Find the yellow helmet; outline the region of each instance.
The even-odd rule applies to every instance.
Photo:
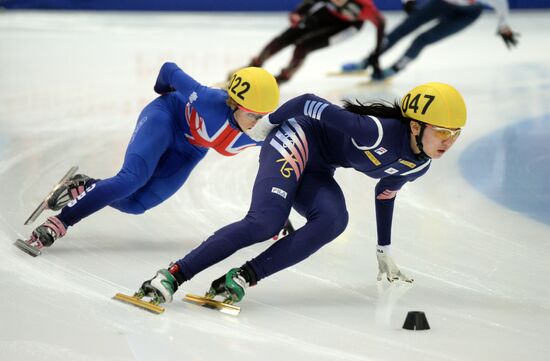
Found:
[[[403,98],[401,104],[401,111],[403,115],[411,119],[437,126],[448,128],[462,128],[466,122],[466,106],[460,93],[453,87],[447,84],[435,82],[431,82],[416,87],[409,91]]]
[[[264,69],[257,67],[246,67],[235,72],[230,78],[227,90],[230,98],[234,100],[242,109],[251,112],[263,114],[269,113],[275,110],[279,102],[279,88],[274,76]]]

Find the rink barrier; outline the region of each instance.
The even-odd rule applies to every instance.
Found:
[[[74,0],[0,0],[0,6],[9,9],[30,9],[57,10],[128,11],[223,11],[229,12],[252,11],[288,11],[295,8],[302,0],[272,0],[268,1],[244,0],[221,1],[217,0],[203,0],[198,2],[175,0],[92,0],[88,1]],[[537,9],[550,8],[550,0],[508,0],[511,9]],[[377,1],[376,4],[380,10],[402,10],[401,0],[388,0],[383,2]]]

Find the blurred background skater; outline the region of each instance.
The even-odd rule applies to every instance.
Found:
[[[285,68],[276,76],[277,82],[281,84],[290,80],[303,63],[306,57],[312,52],[340,42],[356,34],[362,27],[365,21],[371,21],[376,26],[376,49],[380,47],[384,32],[385,20],[371,0],[304,0],[294,11],[289,14],[290,27],[267,44],[256,57],[252,59],[249,66],[261,67],[268,59],[290,44],[295,46],[291,60]]]
[[[498,20],[497,32],[509,49],[517,45],[518,34],[512,31],[507,21],[509,10],[507,0],[426,0],[417,6],[416,0],[405,0],[403,4],[404,11],[409,15],[401,23],[384,38],[381,46],[374,49],[369,56],[357,63],[347,63],[342,66],[342,72],[353,72],[367,69],[372,65],[372,79],[381,80],[392,76],[401,71],[412,61],[417,58],[420,53],[425,47],[463,30],[472,24],[481,14],[485,4],[495,10]],[[379,65],[379,57],[394,46],[400,40],[427,23],[436,20],[436,24],[416,37],[402,56],[389,68],[381,69]]]
[[[160,96],[147,105],[140,114],[133,134],[130,139],[122,168],[115,176],[100,181],[84,175],[76,175],[65,182],[47,199],[48,209],[61,211],[58,215],[49,217],[46,222],[36,228],[26,242],[32,251],[51,246],[55,240],[65,235],[68,227],[107,206],[129,214],[140,214],[162,203],[182,187],[193,169],[205,156],[210,148],[225,156],[234,156],[245,149],[260,144],[245,134],[264,115],[275,110],[279,101],[279,89],[274,77],[264,69],[255,67],[244,68],[235,72],[227,90],[203,86],[173,63],[165,63],[160,70],[154,89]]]

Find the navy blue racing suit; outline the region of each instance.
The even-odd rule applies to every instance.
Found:
[[[270,238],[283,227],[292,208],[307,219],[307,223],[293,233],[279,240],[249,262],[259,280],[305,259],[343,232],[348,222],[348,214],[343,193],[334,178],[335,169],[339,167],[352,168],[370,177],[380,179],[375,188],[376,196],[386,190],[397,192],[404,184],[426,174],[432,159],[419,160],[411,150],[409,124],[401,120],[378,118],[372,116],[355,114],[312,94],[306,94],[290,100],[269,116],[270,123],[281,124],[271,132],[262,145],[259,168],[254,185],[250,208],[244,219],[220,229],[182,259],[176,262],[185,280],[243,248]],[[395,197],[387,200],[375,200],[379,245],[388,245],[391,241],[391,226]]]

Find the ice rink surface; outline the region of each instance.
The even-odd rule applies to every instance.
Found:
[[[359,59],[373,48],[374,31],[371,24],[353,39],[312,55],[295,78],[281,89],[283,100],[309,91],[336,102],[342,99],[396,99],[414,86],[427,81],[449,82],[461,91],[468,105],[468,124],[452,151],[434,163],[428,174],[399,192],[393,224],[393,256],[404,272],[415,279],[414,285],[376,283],[377,265],[375,253],[374,181],[354,171],[340,169],[336,176],[345,193],[350,214],[348,230],[307,260],[267,279],[247,291],[239,317],[229,316],[180,301],[186,292],[202,294],[213,279],[261,252],[272,240],[243,250],[186,283],[163,315],[155,315],[110,299],[116,292],[133,293],[140,284],[171,261],[179,259],[217,229],[243,217],[247,209],[257,165],[258,148],[229,159],[210,152],[177,195],[142,216],[130,216],[108,208],[80,222],[40,257],[32,258],[12,246],[14,239],[28,237],[33,227],[22,224],[50,188],[72,164],[97,179],[116,174],[141,108],[155,97],[152,88],[162,62],[174,61],[199,81],[209,85],[224,79],[228,71],[246,64],[263,45],[286,26],[286,14],[233,14],[53,13],[3,12],[0,20],[0,360],[211,360],[435,360],[546,360],[550,359],[550,53],[546,45],[550,36],[550,12],[513,12],[510,23],[521,35],[519,47],[509,52],[496,34],[496,19],[490,11],[467,30],[426,50],[416,62],[389,83],[365,86],[365,79],[326,77],[343,62]],[[431,326],[430,331],[408,331],[401,328],[408,310],[424,310]],[[287,50],[265,65],[276,74],[291,55]],[[389,66],[411,40],[407,39],[381,61]],[[390,29],[405,15],[388,13]],[[290,218],[299,226],[304,221],[294,212]],[[50,214],[43,214],[34,226]]]

